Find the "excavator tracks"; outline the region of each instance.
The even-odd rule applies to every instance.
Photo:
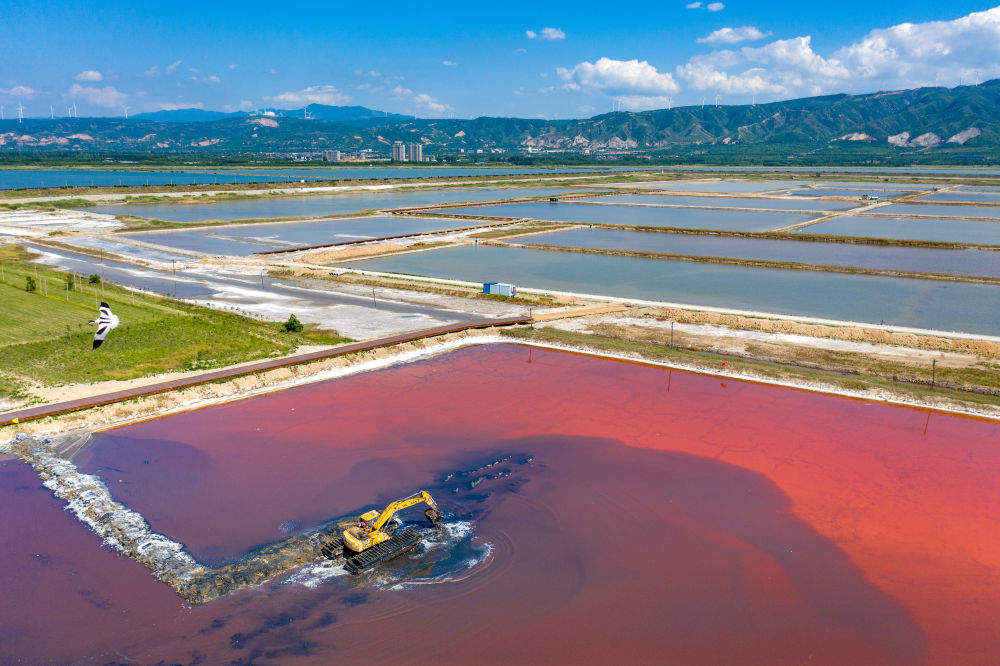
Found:
[[[330,559],[336,559],[344,554],[344,546],[342,537],[337,536],[332,539],[321,548],[321,554]]]
[[[397,533],[388,540],[346,559],[345,569],[352,574],[358,574],[390,559],[394,558],[411,550],[421,543],[421,535],[410,527]]]

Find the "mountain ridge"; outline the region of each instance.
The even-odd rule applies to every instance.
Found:
[[[266,111],[258,114],[240,113],[214,119],[177,121],[158,118],[80,118],[11,120],[0,122],[0,150],[35,150],[40,149],[186,151],[209,150],[268,151],[369,150],[385,155],[394,141],[418,141],[440,153],[561,151],[568,152],[654,152],[683,146],[742,145],[828,145],[832,143],[867,143],[901,149],[931,150],[939,147],[1000,146],[1000,79],[976,85],[953,88],[930,87],[856,95],[838,94],[750,105],[692,106],[636,112],[611,112],[583,119],[553,120],[494,117],[466,119],[422,119],[360,107],[309,106],[295,111]]]

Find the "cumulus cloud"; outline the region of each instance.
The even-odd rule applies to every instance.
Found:
[[[706,5],[706,9],[711,12],[717,12],[723,10],[726,6],[721,2],[713,2]]]
[[[109,108],[121,106],[128,99],[128,95],[111,86],[106,86],[102,88],[91,86],[82,86],[79,84],[73,84],[67,93],[70,97],[82,99],[91,105]]]
[[[291,91],[280,93],[274,96],[267,96],[263,98],[281,107],[292,107],[314,103],[328,105],[341,105],[350,101],[351,97],[341,92],[335,87],[331,85],[313,85],[298,91]]]
[[[538,39],[552,41],[556,41],[565,39],[566,35],[564,31],[558,28],[548,27],[544,27],[540,31],[526,30],[524,35],[529,39]]]
[[[688,9],[696,9],[701,8],[702,4],[703,3],[699,0],[700,1],[690,2],[684,6]]]
[[[4,89],[0,88],[0,95],[25,98],[30,99],[36,95],[38,91],[28,86],[20,85],[16,85],[8,89]]]
[[[762,46],[720,50],[694,57],[675,69],[675,75],[690,88],[729,94],[767,94],[777,98],[843,92],[866,92],[878,89],[898,89],[934,84],[951,85],[974,82],[1000,76],[1000,7],[980,12],[975,12],[954,20],[899,24],[888,28],[872,30],[860,39],[825,55],[814,51],[810,35],[774,41]],[[729,33],[709,42],[717,32],[702,40],[709,43],[725,43]]]
[[[233,70],[237,69],[239,67],[238,63],[232,63],[228,65],[228,69]]]
[[[173,74],[176,69],[182,64],[182,60],[177,60],[169,65],[164,67],[162,71],[158,65],[155,65],[144,71],[142,75],[148,78],[155,78],[165,74],[168,75]]]
[[[726,27],[716,30],[705,37],[697,39],[697,43],[720,44],[734,44],[747,41],[756,41],[767,37],[771,33],[765,33],[753,26],[743,26],[734,28],[730,27]]]
[[[103,75],[98,70],[84,70],[77,74],[74,78],[76,81],[85,82],[99,82],[103,80]]]
[[[438,99],[426,93],[416,93],[412,90],[398,85],[390,91],[398,98],[402,98],[409,102],[418,114],[424,114],[439,115],[453,110],[451,106],[442,102]]]
[[[448,60],[444,60],[443,62],[442,60],[442,65],[448,67],[454,67],[458,65],[458,63],[453,61]]]
[[[625,95],[615,96],[615,99],[620,105],[622,109],[632,111],[642,111],[656,109],[668,108],[672,106],[672,98],[661,96]]]
[[[249,100],[242,100],[236,105],[228,104],[223,106],[223,110],[227,112],[243,111],[247,112],[255,110],[255,105]]]
[[[571,68],[558,68],[557,73],[565,82],[564,89],[591,91],[622,95],[662,95],[676,92],[679,88],[671,73],[661,73],[646,61],[640,61],[636,59],[625,61],[603,57],[594,62],[582,62]]]

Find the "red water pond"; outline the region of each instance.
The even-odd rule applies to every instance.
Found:
[[[190,608],[138,564],[109,550],[40,485],[32,469],[17,461],[0,462],[0,661],[318,661],[542,663],[994,663],[1000,648],[1000,529],[1000,424],[507,343],[466,348],[420,361],[103,432],[74,459],[83,471],[99,474],[117,497],[203,562],[220,563],[334,517],[428,487],[450,513],[469,515],[487,558],[452,580],[400,586],[368,585],[342,576],[315,587],[272,584]],[[443,482],[449,471],[469,469],[507,455],[494,477],[458,488]]]

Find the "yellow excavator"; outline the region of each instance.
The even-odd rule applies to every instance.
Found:
[[[410,527],[398,533],[394,531],[399,524],[392,520],[397,512],[421,503],[426,503],[428,507],[423,513],[432,524],[436,524],[443,515],[430,495],[423,490],[414,495],[391,503],[382,511],[371,510],[359,516],[355,524],[344,530],[340,536],[333,539],[322,548],[321,553],[332,559],[342,554],[345,559],[345,568],[354,575],[411,550],[421,542],[420,534]]]

